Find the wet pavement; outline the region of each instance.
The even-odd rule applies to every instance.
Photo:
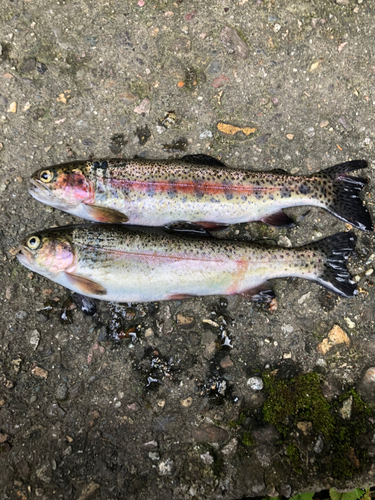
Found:
[[[93,316],[85,315],[70,292],[22,267],[13,255],[20,237],[37,229],[80,222],[74,217],[37,203],[28,193],[30,174],[38,168],[77,159],[115,157],[171,158],[184,154],[210,154],[230,166],[260,170],[283,169],[302,176],[350,159],[366,159],[371,167],[364,174],[371,180],[364,199],[373,212],[374,103],[373,23],[375,8],[369,1],[356,0],[283,2],[243,0],[206,2],[146,0],[127,2],[53,2],[14,0],[0,3],[0,302],[0,485],[3,499],[170,499],[226,499],[283,494],[375,484],[374,454],[375,336],[373,307],[375,246],[373,234],[355,231],[359,241],[349,266],[359,285],[358,297],[343,300],[313,283],[292,278],[275,280],[276,301],[270,305],[253,303],[242,297],[208,297],[169,302],[122,305],[100,302]],[[350,228],[323,210],[303,207],[286,210],[297,223],[290,229],[276,229],[257,223],[238,225],[214,237],[260,240],[285,246],[298,245]]]

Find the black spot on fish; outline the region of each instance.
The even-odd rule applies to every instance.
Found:
[[[101,164],[101,168],[106,169],[108,167],[108,163],[107,161],[103,161]]]
[[[269,198],[270,200],[274,200],[274,196],[271,194],[270,193]]]
[[[282,198],[286,198],[291,197],[291,193],[289,189],[284,187],[283,187],[280,192],[281,199]]]
[[[99,168],[100,166],[100,162],[97,161],[93,163],[93,165],[95,168]]]
[[[225,195],[227,200],[232,200],[233,198],[233,194],[231,193],[226,193]]]
[[[308,194],[310,192],[310,188],[309,186],[305,184],[301,184],[299,187],[299,192],[302,194]]]
[[[257,200],[259,200],[263,198],[263,195],[261,190],[255,190],[254,193]]]
[[[241,199],[244,203],[245,202],[247,201],[247,196],[243,195],[242,194]]]

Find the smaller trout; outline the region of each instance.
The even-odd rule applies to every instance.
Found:
[[[88,297],[117,302],[143,302],[178,299],[195,296],[241,294],[253,300],[271,300],[274,296],[269,279],[294,276],[314,281],[343,297],[352,297],[358,292],[346,267],[346,262],[355,245],[355,236],[351,233],[340,233],[309,245],[296,248],[267,247],[255,244],[212,239],[199,239],[157,233],[138,228],[129,229],[120,225],[98,224],[87,224],[57,228],[34,233],[21,242],[17,256],[20,262],[28,268],[71,290]]]
[[[155,160],[136,158],[131,160],[121,159],[112,159],[100,161],[77,161],[38,170],[32,176],[30,194],[39,201],[91,221],[149,226],[164,226],[186,221],[212,230],[223,228],[230,224],[258,221],[275,226],[288,226],[294,222],[281,210],[288,207],[308,205],[324,208],[340,219],[362,230],[373,230],[370,214],[360,198],[360,192],[367,182],[365,178],[349,176],[349,172],[365,168],[368,164],[362,160],[355,160],[337,165],[307,176],[295,176],[281,170],[266,172],[257,172],[228,168],[222,162],[206,155],[189,155],[179,159]]]

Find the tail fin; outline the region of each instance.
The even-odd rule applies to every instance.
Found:
[[[356,241],[356,237],[353,232],[343,232],[321,240],[308,246],[325,254],[326,258],[323,271],[315,280],[319,284],[343,297],[350,297],[355,296],[358,292],[357,285],[352,279],[346,265],[349,255],[354,249]]]
[[[367,162],[363,160],[355,160],[336,165],[314,175],[323,179],[329,179],[333,187],[333,192],[329,197],[326,209],[342,220],[361,230],[373,230],[373,224],[368,210],[360,198],[359,194],[362,189],[367,183],[367,179],[360,177],[355,177],[347,175],[350,172],[368,167]],[[326,188],[323,184],[320,189],[326,192]]]

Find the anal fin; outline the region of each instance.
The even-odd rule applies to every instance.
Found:
[[[88,278],[66,272],[65,275],[72,286],[74,286],[77,292],[84,295],[90,294],[91,295],[107,295],[107,290],[103,286]]]
[[[75,301],[79,306],[84,314],[91,316],[95,314],[96,312],[96,305],[94,299],[85,296],[78,293],[73,293],[73,297]]]
[[[125,223],[130,219],[126,215],[116,210],[109,208],[105,207],[101,207],[93,205],[85,205],[85,210],[87,214],[91,219],[96,221],[106,223]]]
[[[293,225],[294,225],[294,221],[281,210],[278,212],[276,212],[268,216],[266,216],[261,219],[260,220],[264,223],[271,226],[282,227],[289,227]]]
[[[269,303],[275,298],[275,294],[272,288],[272,286],[267,280],[265,282],[253,288],[241,292],[238,294],[255,302],[264,302]]]
[[[229,224],[222,224],[214,222],[204,221],[201,221],[194,223],[210,231],[219,231],[227,229],[229,226]]]
[[[173,294],[167,298],[169,299],[167,300],[182,300],[194,297],[196,296],[189,294]]]

